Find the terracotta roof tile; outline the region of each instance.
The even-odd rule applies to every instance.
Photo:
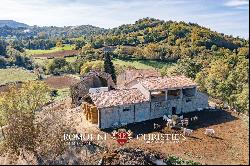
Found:
[[[184,76],[174,76],[172,77],[151,77],[143,79],[140,80],[140,82],[146,89],[151,90],[159,90],[163,89],[178,88],[185,87],[196,86],[196,83],[190,79]]]
[[[113,90],[104,92],[96,93],[90,93],[90,96],[95,105],[99,108],[101,108],[115,106],[129,104],[139,103],[147,101],[149,101],[149,99],[144,96],[138,89],[123,89],[121,90]]]

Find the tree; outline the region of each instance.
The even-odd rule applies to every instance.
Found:
[[[5,56],[6,54],[6,49],[7,43],[5,41],[1,40],[0,41],[0,56]]]
[[[201,70],[202,66],[198,62],[193,60],[194,59],[188,58],[184,58],[180,60],[179,60],[177,64],[178,64],[178,66],[177,71],[178,69],[179,73],[181,73],[187,76],[188,77],[190,77],[194,79],[195,78],[197,73]]]
[[[213,51],[217,51],[218,49],[218,47],[216,45],[212,45],[211,50]]]
[[[103,61],[89,61],[91,62],[86,62],[82,65],[80,74],[82,75],[87,73],[91,71],[104,71],[104,65]]]
[[[42,166],[44,163],[45,165],[56,164],[56,159],[57,157],[62,155],[68,147],[68,146],[67,142],[63,139],[63,135],[66,133],[76,133],[76,131],[72,129],[71,125],[73,124],[68,121],[66,121],[61,117],[66,116],[64,111],[59,110],[55,111],[54,109],[47,109],[49,110],[44,110],[45,114],[45,118],[37,122],[37,128],[36,149],[36,153],[39,154],[39,157],[42,157],[43,162]]]
[[[48,66],[48,70],[50,74],[51,73],[55,75],[59,75],[63,72],[65,72],[66,68],[67,67],[69,63],[67,62],[65,58],[58,58],[54,59]]]
[[[110,54],[109,52],[105,52],[104,55],[104,71],[107,73],[111,74],[113,81],[116,82],[116,77],[115,68],[111,60]]]
[[[0,106],[1,110],[4,110],[4,117],[7,127],[5,143],[6,147],[16,153],[18,153],[21,148],[34,152],[36,143],[35,142],[37,135],[37,130],[35,122],[35,112],[41,108],[49,99],[49,88],[45,83],[37,81],[32,81],[27,83],[23,84],[21,88],[17,89],[15,87],[11,87],[9,92],[4,94],[1,100]]]
[[[57,47],[62,47],[63,45],[62,41],[57,41],[56,46]]]

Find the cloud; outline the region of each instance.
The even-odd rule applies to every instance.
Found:
[[[112,28],[124,24],[134,23],[138,19],[146,17],[152,17],[164,20],[169,20],[191,22],[200,24],[200,25],[208,27],[213,30],[231,35],[245,37],[247,38],[249,34],[249,19],[248,12],[249,8],[246,4],[250,1],[240,0],[225,0],[221,1],[215,0],[188,0],[190,1],[182,0],[41,0],[1,0],[0,11],[0,19],[11,19],[31,25],[48,26],[53,25],[57,26],[90,24],[96,26],[107,28]]]
[[[226,2],[225,5],[225,6],[232,7],[247,6],[249,5],[249,0],[230,0]]]

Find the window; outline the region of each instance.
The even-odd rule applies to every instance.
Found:
[[[124,109],[123,107],[123,112],[130,111],[130,108],[129,107],[125,107]]]
[[[168,93],[168,95],[173,96],[179,96],[180,94],[180,90],[169,90]]]
[[[176,115],[176,107],[172,107],[172,115]]]
[[[154,103],[155,107],[162,107],[162,102],[156,102]]]
[[[180,99],[181,95],[181,90],[179,89],[175,90],[168,90],[167,95],[167,99],[169,100],[176,99]]]
[[[196,88],[195,87],[193,88],[189,88],[183,89],[183,97],[191,97],[195,96]]]
[[[159,91],[155,92],[151,92],[151,101],[164,101],[165,99],[165,95],[166,95],[165,91]]]

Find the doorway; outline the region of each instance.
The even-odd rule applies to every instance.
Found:
[[[176,107],[172,107],[172,115],[176,115]]]

